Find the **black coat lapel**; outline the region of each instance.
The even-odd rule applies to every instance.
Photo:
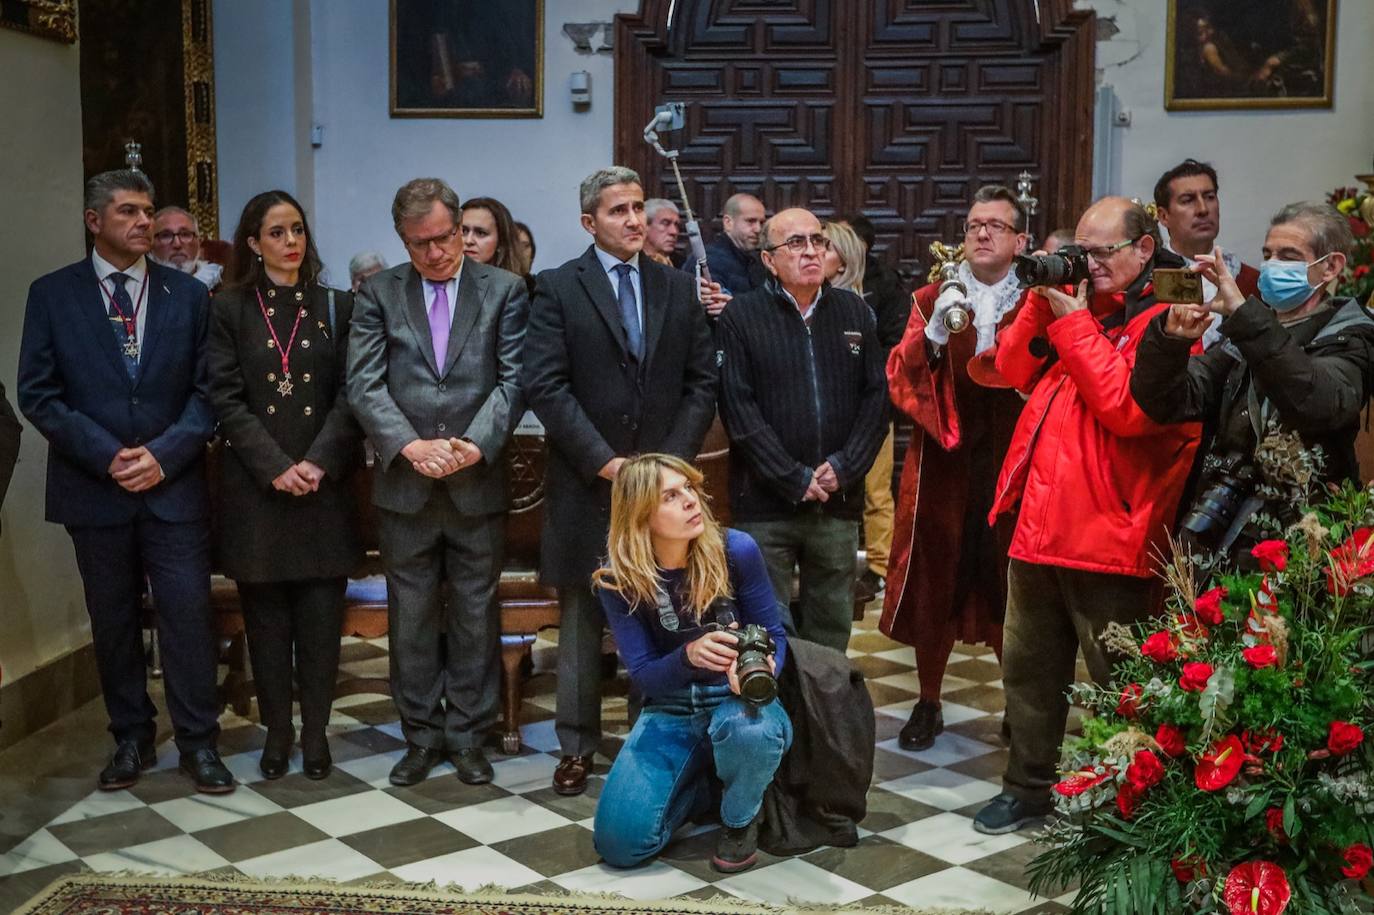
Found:
[[[74,267],[72,279],[74,308],[91,328],[89,335],[95,347],[106,355],[119,378],[127,385],[132,385],[118,344],[109,322],[108,308],[92,264],[88,257]]]
[[[413,266],[402,281],[406,317],[420,349],[437,378],[439,373],[430,331],[421,278]]]
[[[589,247],[578,267],[579,278],[587,294],[606,323],[613,337],[623,351],[628,354],[628,346],[625,329],[620,314],[614,291],[606,274],[592,247]]]
[[[472,332],[483,305],[483,299],[487,286],[484,275],[479,273],[483,268],[475,262],[466,260],[460,274],[456,293],[457,305],[451,322],[445,364],[440,377],[447,377]]]
[[[645,328],[644,364],[646,368],[652,360],[665,323],[668,309],[668,278],[665,267],[652,261],[648,257],[640,256],[642,304]]]

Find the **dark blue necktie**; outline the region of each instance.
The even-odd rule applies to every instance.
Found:
[[[618,273],[618,285],[617,296],[623,322],[625,327],[629,350],[636,360],[643,360],[643,338],[636,298],[631,278],[634,267],[629,264],[623,263],[615,266],[614,270]]]
[[[130,378],[137,376],[138,358],[130,354],[128,346],[129,337],[124,318],[134,321],[136,335],[136,317],[134,313],[134,305],[126,287],[129,278],[126,274],[115,272],[107,277],[113,282],[112,302],[108,314]]]

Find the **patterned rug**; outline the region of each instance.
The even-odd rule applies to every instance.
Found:
[[[336,885],[318,882],[264,882],[236,879],[159,878],[113,875],[80,874],[61,877],[15,915],[165,915],[169,913],[207,915],[360,915],[365,912],[392,915],[638,915],[777,915],[788,912],[828,913],[855,912],[900,915],[959,915],[948,910],[868,909],[823,906],[799,908],[747,904],[729,897],[703,901],[678,899],[650,902],[603,896],[511,894],[498,891],[472,894],[424,887],[372,887]]]

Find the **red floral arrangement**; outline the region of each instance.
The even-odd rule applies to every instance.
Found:
[[[1075,882],[1080,885],[1071,911],[1088,915],[1191,912],[1237,915],[1327,914],[1374,911],[1374,902],[1362,884],[1374,866],[1374,740],[1364,739],[1374,720],[1367,633],[1374,604],[1374,492],[1348,487],[1279,538],[1260,542],[1251,553],[1248,572],[1212,570],[1215,586],[1199,594],[1192,559],[1179,556],[1164,571],[1172,590],[1167,614],[1134,628],[1110,627],[1102,641],[1122,655],[1111,687],[1076,684],[1071,698],[1089,710],[1082,737],[1066,740],[1062,780],[1055,788],[1060,813],[1040,839],[1048,847],[1029,865],[1033,891],[1053,897]]]
[[[1335,189],[1327,198],[1349,222],[1356,244],[1337,289],[1337,294],[1352,297],[1363,303],[1368,303],[1374,293],[1374,209],[1374,193],[1367,189],[1348,187]]]

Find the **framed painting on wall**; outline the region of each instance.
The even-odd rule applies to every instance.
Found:
[[[65,43],[74,43],[77,39],[76,16],[76,0],[4,0],[0,5],[0,27],[10,28]]]
[[[1168,0],[1165,106],[1167,110],[1318,108],[1332,106],[1337,0],[1247,0],[1242,4],[1229,0]]]
[[[390,0],[390,112],[393,117],[542,118],[543,70],[543,0]]]

